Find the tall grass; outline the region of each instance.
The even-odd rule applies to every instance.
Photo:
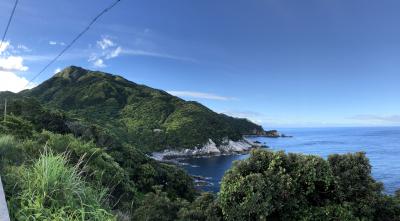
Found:
[[[85,182],[81,176],[80,163],[72,167],[68,165],[68,154],[55,155],[47,150],[34,164],[28,167],[23,165],[17,170],[18,176],[17,182],[19,193],[14,195],[9,202],[12,219],[17,220],[115,220],[115,218],[104,205],[106,205],[107,193],[106,189],[95,189]]]

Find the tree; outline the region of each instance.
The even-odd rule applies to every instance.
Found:
[[[219,201],[224,217],[228,220],[358,220],[395,220],[400,217],[399,204],[394,197],[382,195],[382,185],[374,180],[371,176],[371,167],[364,153],[360,153],[341,155],[331,155],[328,160],[316,156],[297,154],[286,154],[282,151],[276,152],[261,150],[252,151],[250,158],[235,163],[233,167],[226,173],[222,181]]]
[[[222,217],[222,212],[216,200],[214,194],[205,192],[198,197],[191,203],[186,206],[182,207],[178,213],[178,219],[182,221],[219,221],[223,220]]]
[[[155,193],[151,192],[145,195],[140,205],[136,210],[133,216],[133,220],[142,221],[172,221],[177,219],[177,213],[179,209],[185,202],[178,200],[171,200],[167,195],[167,193],[161,191],[161,187],[155,187]]]

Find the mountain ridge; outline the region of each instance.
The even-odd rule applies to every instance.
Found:
[[[186,101],[162,90],[156,89],[130,81],[120,76],[98,71],[93,71],[75,66],[69,66],[33,89],[22,91],[20,95],[36,98],[47,107],[60,109],[75,117],[90,123],[94,123],[112,131],[125,142],[133,144],[146,152],[151,151],[158,151],[167,148],[177,149],[190,148],[207,143],[211,139],[219,144],[228,139],[236,141],[241,140],[242,136],[256,134],[261,135],[266,133],[262,127],[246,119],[230,117],[224,114],[218,114],[200,103],[193,101]]]

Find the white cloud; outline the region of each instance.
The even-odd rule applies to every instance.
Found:
[[[170,54],[138,49],[127,49],[123,48],[116,43],[112,41],[109,37],[103,37],[96,42],[97,46],[97,52],[91,54],[88,60],[93,66],[98,67],[102,67],[106,66],[105,61],[122,55],[135,56],[140,56],[160,58],[177,60],[184,61],[197,62],[197,60],[191,58],[178,56]]]
[[[100,41],[97,41],[97,43],[98,47],[99,47],[103,50],[107,49],[107,48],[115,46],[115,43],[108,38],[107,37],[103,37]]]
[[[18,92],[24,89],[28,89],[36,85],[32,84],[28,84],[29,81],[23,77],[18,76],[14,71],[27,71],[28,67],[24,66],[23,63],[24,59],[20,56],[10,56],[8,50],[12,50],[15,48],[8,42],[4,42],[1,47],[0,52],[3,55],[0,58],[0,91],[7,91]],[[22,49],[23,47],[19,47]]]
[[[18,76],[18,75],[12,72],[4,71],[0,71],[0,91],[5,91],[18,92],[24,89],[29,89],[37,85],[34,84],[28,84],[29,81],[26,78]]]
[[[10,44],[7,40],[6,42],[1,42],[0,40],[1,47],[0,48],[0,55],[4,52],[5,52],[8,47],[9,49]]]
[[[114,58],[119,56],[122,51],[122,49],[119,45],[118,47],[108,53],[107,53],[105,58],[108,59]]]
[[[93,66],[99,68],[106,67],[105,60],[107,60],[118,57],[121,53],[122,52],[122,48],[123,47],[119,46],[108,38],[106,37],[102,37],[102,39],[98,41],[97,42],[97,46],[100,51],[91,54],[88,60],[88,61],[92,63]]]
[[[23,58],[20,56],[11,56],[4,58],[0,58],[0,70],[3,71],[27,71],[28,69],[28,67],[24,66],[23,63]]]
[[[63,46],[66,44],[64,42],[50,41],[49,40],[49,45],[54,45],[52,46],[58,45]]]
[[[188,98],[196,98],[214,100],[218,100],[222,101],[235,100],[235,98],[222,96],[208,93],[191,91],[166,91],[169,93],[175,96],[183,97]]]
[[[93,63],[94,66],[99,68],[106,67],[106,65],[104,63],[103,59],[102,59],[98,58],[100,59],[95,59]]]
[[[188,61],[193,62],[197,62],[197,60],[191,58],[178,56],[173,55],[169,54],[154,52],[142,50],[130,49],[124,49],[123,51],[122,49],[122,54],[130,55],[135,56],[145,56],[154,57],[171,59],[175,60]]]
[[[24,52],[31,52],[32,50],[26,46],[22,44],[18,44],[17,49],[22,50]]]
[[[58,68],[54,70],[54,74],[56,74],[60,72],[61,72],[61,68]]]

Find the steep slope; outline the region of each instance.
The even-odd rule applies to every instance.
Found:
[[[167,147],[175,149],[190,148],[204,144],[210,139],[219,144],[226,138],[233,140],[240,140],[244,134],[264,134],[263,128],[245,119],[239,119],[216,113],[196,102],[186,101],[162,91],[128,81],[122,77],[101,72],[87,70],[79,67],[71,66],[58,73],[53,77],[33,89],[24,91],[19,94],[34,97],[47,106],[64,110],[72,116],[108,129],[123,141],[132,144],[145,151],[163,150]]]

